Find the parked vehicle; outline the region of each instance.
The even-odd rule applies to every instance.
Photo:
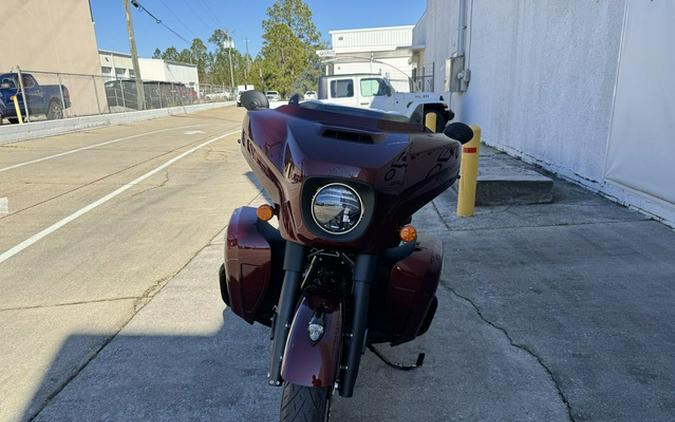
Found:
[[[318,98],[317,95],[316,91],[306,91],[303,97],[306,100],[315,100]]]
[[[161,81],[143,81],[143,90],[145,98],[146,109],[153,109],[191,104],[194,100],[196,93],[192,94],[194,90],[185,86],[183,83],[176,83]],[[108,81],[104,84],[108,105],[111,107],[122,107],[130,109],[138,110],[138,105],[136,85],[135,79],[121,79]]]
[[[28,112],[29,116],[45,115],[47,119],[60,119],[64,117],[64,110],[71,106],[69,91],[64,85],[40,85],[31,73],[22,73],[22,78]],[[18,117],[16,113],[14,104],[11,98],[16,95],[22,116],[25,120],[25,111],[24,100],[21,90],[17,73],[0,74],[0,122],[2,118],[6,118],[12,123],[18,122]]]
[[[236,104],[238,108],[242,105],[240,100],[242,92],[243,93],[251,90],[255,90],[255,89],[254,85],[247,84],[243,85],[239,85],[237,86],[236,97]]]
[[[277,91],[269,90],[271,91],[266,91],[265,94],[266,96],[269,101],[281,101],[281,97]]]
[[[442,96],[432,93],[401,93],[396,91],[387,79],[377,74],[350,74],[348,75],[340,75],[322,76],[319,81],[318,97],[319,101],[353,107],[376,109],[389,112],[396,112],[409,117],[415,114],[423,116],[432,113],[436,115],[436,132],[441,132],[445,126],[453,117],[448,110],[448,106]]]
[[[419,236],[410,224],[412,215],[458,179],[461,145],[473,137],[472,129],[461,123],[448,124],[444,133],[430,134],[421,122],[396,114],[292,99],[289,104],[270,110],[265,94],[253,90],[242,95],[242,103],[247,109],[241,137],[242,154],[273,202],[256,208],[243,206],[233,212],[227,228],[224,263],[220,268],[220,287],[222,298],[235,314],[250,323],[258,322],[271,328],[272,350],[268,384],[282,387],[281,421],[322,421],[328,418],[332,393],[352,397],[362,354],[367,347],[388,364],[402,370],[421,367],[425,355],[419,354],[415,365],[405,366],[390,363],[374,345],[380,343],[399,345],[427,332],[438,306],[435,294],[441,273],[442,241],[431,236]],[[276,214],[279,229],[267,223]]]
[[[119,80],[112,80],[104,83],[104,87],[108,105],[110,107],[120,107],[134,109],[138,109],[136,83],[134,79],[121,79]]]

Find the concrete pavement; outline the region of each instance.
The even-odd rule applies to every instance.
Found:
[[[566,404],[571,421],[672,421],[675,411],[675,232],[666,226],[562,180],[555,180],[553,204],[545,204],[478,208],[476,217],[463,219],[455,217],[456,197],[443,194],[416,216],[415,222],[444,237],[445,253],[443,288],[472,307],[485,324],[504,334],[514,348],[527,352],[555,383],[561,402]]]
[[[221,236],[217,236],[188,266],[175,277],[39,415],[38,421],[72,420],[84,415],[98,415],[100,419],[120,421],[131,420],[277,420],[281,389],[269,387],[266,382],[269,347],[267,328],[257,324],[251,326],[239,319],[220,303],[215,271],[222,260],[223,244]],[[526,352],[513,348],[501,333],[483,323],[470,306],[445,290],[440,290],[439,322],[435,323],[428,334],[414,343],[384,352],[398,360],[411,361],[420,350],[427,353],[426,365],[417,371],[397,372],[386,366],[371,354],[366,353],[354,399],[336,399],[333,405],[333,420],[397,420],[496,420],[565,421],[566,412],[549,377]],[[67,355],[68,344],[87,341],[90,335],[76,334],[67,339],[63,349]],[[58,365],[59,353],[53,362]]]
[[[252,201],[258,193],[239,154],[236,141],[242,115],[241,109],[227,108],[72,134],[0,146],[0,196],[7,198],[9,213],[0,216],[0,335],[0,419],[16,419],[23,413],[30,416],[71,377],[174,275],[222,228],[234,206]],[[99,336],[71,344],[65,357],[55,366],[49,364],[69,334],[78,332],[95,333]],[[188,154],[157,172],[153,171],[210,140],[234,132]],[[37,240],[36,235],[74,216],[73,220]],[[99,202],[126,185],[127,189],[104,202]],[[82,148],[122,138],[122,140],[88,149]],[[149,174],[147,178],[132,186],[128,183]]]
[[[413,221],[419,231],[434,233],[444,239],[445,259],[437,316],[428,334],[404,346],[382,350],[394,360],[409,362],[421,351],[428,353],[424,367],[413,372],[395,372],[367,351],[353,399],[335,399],[334,420],[628,421],[641,420],[668,421],[675,412],[675,259],[675,233],[669,228],[561,180],[554,181],[554,203],[478,208],[476,217],[461,220],[454,216],[456,201],[450,190],[417,213]],[[266,386],[269,330],[259,325],[250,326],[233,315],[220,301],[216,272],[222,259],[224,226],[233,207],[264,201],[231,136],[192,154],[0,264],[0,285],[3,289],[0,336],[12,341],[0,343],[0,419],[73,420],[276,420],[281,390]],[[40,163],[41,168],[7,181],[1,167],[63,151],[59,142],[31,145],[37,150],[13,161],[0,149],[0,197],[9,197],[14,220],[0,219],[2,250],[37,230],[211,137],[237,126],[240,109],[196,115],[198,123],[220,121],[222,125],[188,136],[193,129],[180,129],[173,136],[124,141]],[[135,125],[124,132],[71,139],[70,149],[137,132]],[[88,180],[73,168],[95,162]],[[167,127],[168,122],[155,121],[141,128],[147,131]],[[95,154],[88,160],[75,158],[80,154]],[[190,136],[204,137],[189,144]]]

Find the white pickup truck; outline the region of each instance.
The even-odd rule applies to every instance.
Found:
[[[319,79],[318,100],[322,102],[353,107],[377,109],[382,111],[399,113],[417,122],[424,123],[427,114],[432,113],[436,114],[436,131],[441,132],[448,121],[454,119],[454,113],[448,108],[448,104],[439,94],[429,93],[406,93],[396,92],[388,80],[377,74],[346,74],[338,75],[323,76]]]

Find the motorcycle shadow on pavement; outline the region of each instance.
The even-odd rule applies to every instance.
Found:
[[[26,421],[39,412],[35,421],[66,420],[216,420],[231,421],[252,420],[269,421],[278,420],[281,389],[266,385],[269,349],[269,330],[260,324],[248,325],[226,308],[222,313],[223,326],[214,333],[203,335],[151,335],[126,333],[126,329],[112,339],[101,335],[73,334],[63,344],[23,416]],[[565,410],[547,376],[527,354],[511,347],[501,333],[483,324],[470,306],[452,296],[446,288],[439,288],[439,312],[428,333],[414,342],[394,348],[382,344],[379,348],[393,360],[408,363],[421,351],[427,354],[425,365],[417,370],[403,372],[388,367],[368,351],[364,356],[354,398],[334,398],[331,420],[443,421],[448,420],[566,420]],[[72,355],[85,344],[94,345],[87,365],[77,371],[86,361],[77,362]],[[184,318],[200,318],[200,313]],[[61,388],[64,379],[71,380]]]

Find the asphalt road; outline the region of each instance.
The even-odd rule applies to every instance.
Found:
[[[202,112],[0,146],[0,199],[4,197],[0,217],[0,413],[0,420],[9,420],[33,414],[151,299],[153,295],[222,229],[232,209],[255,199],[259,192],[250,178],[236,141],[243,113],[241,109],[224,108]],[[95,333],[98,337],[69,345],[67,355],[57,362],[52,362],[67,338],[76,333]]]

